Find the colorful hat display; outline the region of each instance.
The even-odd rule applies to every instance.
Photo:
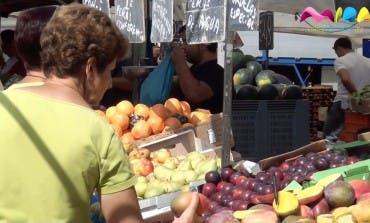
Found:
[[[369,11],[366,7],[362,7],[359,12],[357,16],[357,22],[368,21],[370,21],[370,15]]]
[[[314,20],[318,22],[324,19],[329,19],[332,21],[334,21],[334,17],[333,14],[330,9],[326,9],[324,10],[320,13],[313,8],[311,7],[306,7],[302,12],[300,17],[299,20],[301,22],[307,19],[307,18],[312,17]]]
[[[343,9],[342,7],[338,7],[334,16],[333,12],[329,9],[327,9],[323,10],[320,14],[318,11],[311,7],[306,7],[301,13],[301,15],[299,19],[299,23],[304,21],[308,18],[312,17],[315,21],[319,22],[324,19],[328,19],[334,22],[359,22],[366,21],[370,22],[370,14],[368,8],[364,7],[361,8],[357,14],[357,9],[351,6],[348,6]]]

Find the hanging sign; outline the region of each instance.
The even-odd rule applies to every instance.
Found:
[[[186,11],[186,37],[188,43],[201,43],[220,42],[225,40],[225,0],[187,0]]]
[[[116,16],[116,24],[123,34],[124,33],[128,38],[130,43],[140,43],[145,42],[145,38],[144,5],[144,0],[115,0]]]
[[[95,8],[107,14],[107,15],[111,15],[110,14],[109,0],[84,0],[81,2],[85,5],[87,5],[93,8]]]
[[[268,11],[260,13],[259,22],[259,50],[268,50],[273,49],[273,45],[274,39],[273,40],[274,27],[273,12],[271,11]]]
[[[229,2],[229,7],[230,11],[229,12],[230,16],[229,21],[229,29],[232,31],[248,31],[257,30],[257,26],[258,12],[257,0],[228,0]]]
[[[173,0],[153,0],[152,5],[152,15],[151,38],[151,42],[155,43],[164,42],[171,42],[173,38]]]

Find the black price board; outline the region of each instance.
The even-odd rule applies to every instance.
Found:
[[[273,45],[274,39],[273,35],[274,31],[274,25],[273,12],[271,11],[268,11],[260,13],[259,20],[259,50],[268,50],[273,49]]]
[[[84,0],[81,2],[85,5],[87,5],[93,8],[95,8],[107,14],[107,15],[111,15],[110,14],[109,0]]]
[[[229,29],[232,31],[248,31],[257,30],[258,21],[258,11],[257,0],[228,0],[229,2],[230,15],[229,22]]]
[[[115,0],[116,16],[116,23],[118,27],[128,38],[130,43],[141,43],[145,42],[145,38],[144,5],[144,0]]]
[[[155,43],[162,42],[171,42],[173,38],[173,0],[153,0],[152,3],[152,17],[151,38],[151,42]]]
[[[225,0],[187,0],[186,11],[186,37],[188,43],[201,43],[220,42],[225,40]]]

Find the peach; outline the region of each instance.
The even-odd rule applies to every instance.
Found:
[[[268,222],[271,223],[275,223],[279,222],[279,221],[278,217],[274,211],[265,210],[261,209],[259,209],[247,213],[242,220],[241,223],[264,223]]]
[[[355,194],[356,199],[362,194],[370,192],[370,182],[366,180],[356,179],[354,179],[347,182],[353,187]]]
[[[297,192],[297,198],[300,204],[307,204],[316,201],[321,198],[323,197],[323,195],[324,187],[320,185],[316,185],[309,187]]]
[[[358,196],[357,200],[356,198],[356,203],[359,203],[370,199],[370,192],[366,193],[364,193]]]
[[[305,205],[300,205],[299,208],[298,214],[303,217],[310,218],[310,219],[314,219],[315,217],[313,211],[309,206]]]

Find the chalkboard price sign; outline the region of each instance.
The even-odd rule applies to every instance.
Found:
[[[81,2],[85,5],[87,5],[93,8],[95,8],[107,14],[107,15],[111,15],[110,14],[109,0],[84,0]]]
[[[269,11],[264,12],[260,13],[259,22],[259,50],[266,50],[273,49],[273,44],[274,38],[273,40],[274,27],[273,12]]]
[[[258,13],[257,0],[228,0],[229,2],[230,15],[229,22],[229,29],[233,31],[246,31],[257,30],[257,25]]]
[[[153,0],[152,5],[152,21],[151,38],[151,42],[171,42],[173,38],[173,0]]]
[[[145,42],[144,9],[144,0],[115,0],[116,14],[116,23],[118,27],[128,38],[130,43],[140,43]]]
[[[220,42],[225,40],[225,0],[187,0],[186,11],[186,37],[188,43],[201,43]]]

